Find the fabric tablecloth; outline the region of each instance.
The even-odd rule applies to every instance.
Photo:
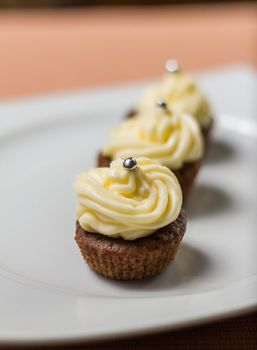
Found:
[[[21,350],[33,348],[40,350],[46,349],[51,350],[64,350],[68,349],[73,350],[168,350],[172,349],[181,350],[257,350],[257,313],[252,313],[245,316],[233,318],[228,320],[190,328],[177,331],[169,332],[153,335],[149,335],[141,337],[137,337],[120,340],[116,339],[109,341],[96,342],[87,344],[82,342],[65,345],[50,345],[35,347],[37,346],[21,346],[23,347],[0,345],[0,350],[14,350],[19,349]]]

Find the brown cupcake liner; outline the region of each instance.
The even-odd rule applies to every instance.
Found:
[[[175,170],[170,169],[175,175],[176,176],[181,187],[183,198],[183,207],[185,207],[187,203],[193,188],[195,180],[202,163],[202,158],[194,162],[186,163],[179,169]]]
[[[95,271],[109,278],[120,280],[139,280],[153,276],[160,273],[175,257],[177,251],[186,229],[186,216],[183,208],[178,218],[172,223],[164,227],[159,229],[152,235],[132,241],[127,241],[121,238],[116,239],[108,237],[98,233],[91,233],[86,231],[77,223],[75,239],[80,249],[86,263]]]
[[[174,170],[170,169],[175,175],[176,176],[181,187],[182,192],[183,196],[183,206],[185,206],[191,193],[196,176],[200,168],[202,163],[202,159],[201,159],[194,162],[186,163],[179,169],[178,170]],[[110,164],[112,160],[110,157],[104,156],[101,152],[98,155],[98,157],[97,161],[98,167],[108,167]]]
[[[206,154],[211,144],[212,140],[212,132],[214,123],[213,119],[210,124],[206,127],[202,127],[201,129],[204,141],[205,147],[205,154]]]

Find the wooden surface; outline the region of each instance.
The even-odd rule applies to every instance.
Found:
[[[226,64],[243,62],[257,66],[256,45],[257,23],[256,4],[220,5],[153,8],[87,9],[48,11],[0,12],[0,96],[2,100],[15,97],[99,85],[144,78],[161,74],[163,61],[169,57],[177,57],[185,69],[200,70]],[[257,313],[243,317],[176,332],[169,332],[159,335],[120,341],[105,342],[98,345],[74,345],[73,349],[148,349],[181,349],[222,350],[257,349]]]
[[[244,62],[256,65],[257,4],[237,4],[235,5],[206,5],[173,7],[140,8],[98,8],[50,11],[45,10],[0,12],[0,99],[47,92],[99,85],[144,78],[161,74],[164,60],[172,56],[178,58],[185,69],[206,69],[225,64]]]

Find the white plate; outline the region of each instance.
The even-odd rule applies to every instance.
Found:
[[[71,184],[77,172],[94,166],[96,154],[103,143],[109,129],[119,121],[126,110],[133,104],[142,88],[142,84],[119,87],[4,103],[0,105],[0,317],[0,342],[33,342],[88,340],[177,328],[240,313],[257,307],[256,227],[256,167],[257,113],[255,100],[257,79],[254,71],[246,67],[238,66],[203,74],[198,78],[212,102],[217,117],[214,145],[202,169],[190,204],[188,230],[175,262],[156,278],[142,282],[116,282],[105,279],[92,272],[85,264],[74,241],[75,219],[75,197],[71,190]]]

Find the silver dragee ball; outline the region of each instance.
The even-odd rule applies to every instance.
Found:
[[[166,101],[164,99],[160,98],[161,99],[157,100],[156,105],[156,107],[166,110],[168,109]]]
[[[170,59],[166,61],[165,66],[166,71],[170,73],[175,73],[179,71],[180,69],[180,67],[178,61],[174,59]]]
[[[123,162],[123,167],[128,170],[132,170],[136,168],[137,167],[137,163],[136,159],[132,157],[130,157],[126,158]]]

